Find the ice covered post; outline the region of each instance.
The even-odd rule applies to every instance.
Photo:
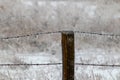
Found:
[[[63,66],[62,70],[63,70],[62,80],[74,80],[74,61],[75,63],[74,57],[75,53],[74,55],[74,32],[70,31],[65,31],[63,32],[62,33],[62,42],[61,40],[62,44],[62,54],[63,62]]]

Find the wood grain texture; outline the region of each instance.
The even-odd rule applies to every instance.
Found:
[[[75,56],[74,49],[74,33],[70,31],[71,32],[67,31],[66,32],[62,32],[62,48],[63,62],[63,80],[74,80],[74,54]]]

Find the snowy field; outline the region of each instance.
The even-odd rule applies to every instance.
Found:
[[[43,32],[65,30],[75,30],[88,32],[109,33],[120,34],[120,1],[118,0],[74,0],[58,0],[60,1],[54,0],[0,0],[0,37],[12,36],[29,34],[33,34],[37,32]],[[44,35],[34,36],[23,38],[18,39],[0,40],[0,64],[38,64],[57,63],[61,63],[62,61],[61,38],[61,34],[51,34],[49,35]],[[97,64],[120,65],[120,37],[118,36],[116,37],[104,36],[79,34],[75,34],[75,63]],[[62,65],[53,65],[35,66],[0,66],[0,80],[62,80]],[[75,65],[75,80],[120,80],[120,67],[110,67],[108,66],[104,67],[96,66],[98,67],[92,66]]]
[[[20,66],[0,67],[0,79],[3,80],[62,80],[62,65],[47,65],[43,66],[43,65],[41,66]],[[81,66],[75,65],[75,80],[119,80],[120,67],[101,67],[85,66]],[[11,64],[15,63],[19,64],[18,63],[24,64],[25,63],[43,64],[48,63],[54,63],[61,62],[61,58],[54,55],[50,55],[50,53],[36,53],[32,54],[25,54],[24,56],[20,54],[17,54],[16,57],[17,58],[16,61],[12,60],[10,62],[9,58],[14,59],[11,55],[13,55],[14,54],[1,56],[8,61],[4,60],[2,61],[5,61],[0,63],[2,63],[6,62],[7,63],[11,63]],[[97,54],[93,53],[93,50],[89,55],[88,51],[87,53],[83,51],[82,51],[77,53],[76,54],[76,62],[79,63],[83,62],[86,63],[106,64],[120,64],[120,55],[113,55]],[[8,56],[8,59],[7,57],[5,58],[5,56]],[[99,53],[101,52],[99,49]]]
[[[38,64],[57,63],[62,63],[62,57],[61,44],[60,40],[56,41],[53,36],[61,36],[57,34],[53,34],[48,36],[47,38],[52,41],[47,42],[49,41],[46,39],[44,40],[44,44],[47,43],[45,48],[39,47],[45,45],[41,45],[42,41],[38,43],[37,44],[36,46],[30,43],[26,43],[29,39],[23,38],[25,39],[19,39],[17,43],[17,40],[15,43],[15,39],[10,40],[6,40],[2,41],[3,44],[1,45],[7,45],[8,51],[6,50],[1,51],[0,54],[1,58],[0,59],[0,64]],[[120,63],[120,56],[119,51],[120,53],[119,46],[120,44],[119,37],[100,36],[96,35],[83,35],[75,34],[75,63],[79,63],[98,64],[119,65]],[[8,66],[0,67],[0,79],[3,80],[62,80],[62,65],[60,64],[58,65],[50,65],[34,66],[36,65],[28,66]],[[95,67],[96,66],[75,65],[75,80],[119,80],[120,76],[119,75],[120,71],[120,67],[108,67],[110,66],[102,67],[99,66]],[[39,41],[40,36],[35,39],[32,37],[29,42],[32,41]],[[11,42],[10,44],[6,44],[7,42]],[[26,44],[24,47],[21,45]],[[17,48],[15,47],[19,45],[19,47]],[[37,49],[38,47],[39,49],[39,50]]]

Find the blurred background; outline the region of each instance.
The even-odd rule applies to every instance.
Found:
[[[0,0],[0,38],[33,34],[40,32],[50,32],[66,30],[74,31],[87,32],[93,32],[105,34],[111,34],[120,35],[120,1],[118,0],[62,0]],[[43,34],[35,36],[30,36],[22,38],[4,39],[0,39],[0,64],[37,64],[58,63],[62,63],[61,37],[61,33],[56,33],[54,34]],[[97,35],[85,34],[75,33],[75,62],[78,63],[101,64],[116,65],[120,65],[120,36],[113,36]],[[29,66],[0,66],[0,80],[62,80],[62,65],[38,66]],[[85,66],[75,65],[75,80],[119,80],[120,76],[120,67],[105,67]]]

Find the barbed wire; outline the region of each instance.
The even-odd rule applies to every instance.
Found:
[[[32,34],[20,35],[16,36],[2,37],[1,36],[0,40],[8,39],[12,39],[23,38],[27,37],[40,35],[45,34],[53,34],[65,32],[66,31],[56,31],[54,32],[40,32]],[[72,32],[81,34],[82,36],[82,34],[87,35],[96,35],[105,36],[110,37],[108,36],[115,37],[120,37],[120,35],[112,34],[99,33],[95,32],[86,32],[76,31],[72,31]]]
[[[45,64],[0,64],[0,66],[37,66],[48,65],[46,66],[51,65],[61,65],[63,63],[47,63]]]
[[[21,35],[15,36],[4,37],[0,38],[0,40],[9,39],[10,39],[23,38],[31,36],[35,36],[45,34],[51,34],[60,33],[60,31],[55,31],[57,32],[40,32],[32,34]]]
[[[84,32],[78,31],[74,31],[74,33],[78,33],[88,35],[94,35],[107,36],[116,37],[120,37],[120,35],[115,34],[111,33],[107,34],[109,33],[103,33],[91,32]]]
[[[0,64],[0,66],[43,66],[48,65],[46,66],[54,65],[52,66],[58,65],[62,65],[62,63],[47,63],[45,64]],[[98,67],[120,67],[120,65],[116,65],[112,64],[111,65],[107,64],[108,65],[104,64],[96,64],[82,63],[75,63],[75,65],[84,66],[91,66],[95,67],[93,66]]]
[[[32,34],[21,35],[17,36],[5,37],[0,38],[0,40],[9,39],[13,39],[26,37],[39,35],[46,34],[53,34],[65,32],[67,31],[56,31],[54,32],[40,32]],[[47,65],[60,65],[63,63],[48,63],[46,64],[0,64],[0,66],[34,66]],[[86,32],[76,31],[72,31],[72,32],[80,34],[90,35],[94,35],[107,36],[113,36],[111,37],[115,36],[115,37],[119,36],[120,38],[120,35],[112,34],[106,34],[94,32]],[[95,66],[108,67],[120,67],[120,65],[113,65],[99,64],[89,64],[85,63],[87,64],[83,63],[75,63],[75,65],[88,66]]]
[[[83,63],[75,63],[76,65],[87,66],[94,66],[98,67],[96,66],[101,67],[120,67],[120,65],[108,64],[95,64]]]

